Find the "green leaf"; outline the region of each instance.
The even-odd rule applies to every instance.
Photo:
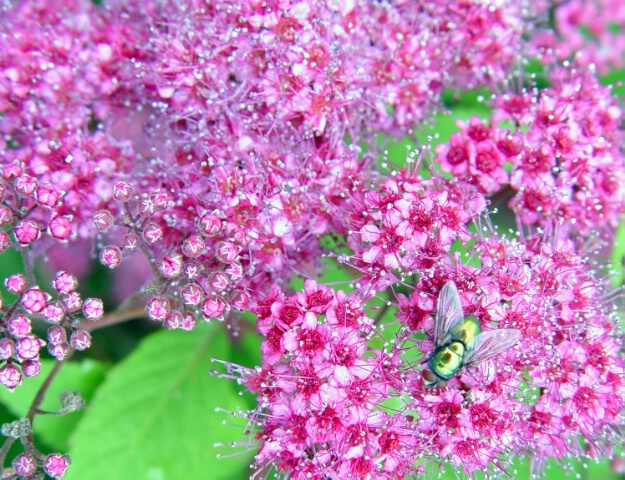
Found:
[[[23,264],[21,254],[17,251],[13,249],[8,249],[0,254],[0,277],[4,279],[9,276],[23,271]],[[0,293],[3,301],[8,304],[14,302],[17,298],[17,296],[8,292],[3,281],[0,285]]]
[[[147,337],[133,353],[112,370],[107,380],[98,391],[83,420],[71,440],[72,465],[64,478],[68,480],[165,479],[170,480],[200,478],[222,479],[247,478],[251,454],[241,454],[217,460],[217,454],[227,455],[237,453],[232,447],[214,447],[215,442],[241,441],[246,422],[215,411],[216,407],[234,410],[245,402],[239,395],[237,383],[210,375],[212,356],[222,359],[229,358],[232,347],[221,325],[199,325],[193,332],[159,331]]]
[[[61,407],[59,397],[63,390],[77,391],[88,402],[98,386],[103,380],[108,367],[103,363],[92,360],[85,360],[81,362],[69,362],[63,365],[46,392],[44,400],[40,408],[47,411],[58,411]],[[80,410],[62,416],[46,415],[36,415],[33,425],[35,435],[50,447],[61,453],[68,452],[68,439],[85,412]],[[4,388],[0,389],[0,401],[13,414],[19,418],[25,417],[38,391],[56,362],[44,359],[41,366],[41,371],[38,376],[30,379],[25,379],[24,384],[11,393]]]

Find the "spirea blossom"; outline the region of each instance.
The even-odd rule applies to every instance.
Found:
[[[0,305],[0,381],[9,391],[40,371],[43,347],[59,362],[90,346],[93,338],[81,321],[102,319],[106,303],[78,292],[78,280],[65,266],[53,276],[52,289],[38,284],[33,273],[35,257],[85,265],[95,258],[110,271],[116,287],[129,265],[140,279],[123,294],[148,317],[168,329],[192,330],[199,321],[220,321],[235,334],[243,313],[253,313],[262,342],[260,367],[252,370],[226,363],[228,377],[235,377],[258,398],[258,407],[246,414],[259,448],[254,461],[259,477],[276,468],[284,478],[383,479],[428,475],[435,463],[495,476],[506,473],[515,458],[531,457],[537,472],[548,459],[609,454],[622,439],[624,404],[623,339],[593,244],[610,238],[625,209],[622,108],[593,73],[619,61],[602,47],[613,40],[606,26],[622,18],[622,7],[609,18],[612,2],[547,2],[487,1],[221,0],[148,1],[33,0],[0,4],[0,253],[13,248],[24,258],[25,272],[9,274],[4,283],[11,297]],[[480,365],[459,368],[446,384],[431,389],[423,381],[424,366],[435,351],[436,306],[443,284],[456,284],[465,316],[473,315],[482,330],[513,329],[521,334],[515,346]],[[413,138],[458,93],[477,88],[500,92],[489,99],[492,117],[458,122],[459,131],[431,152],[429,140],[410,156],[407,167],[389,172],[377,167],[387,144],[403,137]],[[16,475],[30,476],[39,469],[58,479],[70,466],[67,455],[37,453],[30,441],[12,464]],[[530,57],[547,62],[571,57],[571,64],[547,66],[548,87],[512,88]],[[352,272],[349,294],[312,280],[322,274],[324,256]],[[504,237],[492,224],[493,203],[505,199],[519,231]],[[92,247],[88,257],[59,258],[58,244]],[[291,293],[287,286],[296,274],[307,279],[301,292]],[[369,305],[384,294],[387,317]],[[544,30],[551,16],[557,32]],[[588,25],[589,36],[580,35],[579,25]]]
[[[437,146],[438,161],[444,171],[475,184],[483,193],[492,195],[504,193],[509,188],[514,195],[509,204],[522,224],[550,228],[557,226],[586,234],[595,229],[614,228],[625,209],[625,185],[622,173],[625,167],[623,151],[622,110],[608,88],[600,85],[590,72],[582,68],[560,68],[553,71],[549,78],[552,84],[550,88],[509,92],[494,98],[493,103],[496,108],[490,120],[486,122],[474,116],[469,122],[459,122],[460,132],[452,134],[450,143]]]
[[[201,258],[179,264],[195,282],[199,265],[203,265],[202,277],[220,276],[224,262],[205,265],[201,260],[213,257],[219,242],[230,242],[231,268],[248,272],[241,280],[199,281],[208,296],[216,295],[231,309],[229,296],[258,291],[258,286],[285,279],[293,267],[309,269],[321,252],[316,238],[343,226],[329,211],[341,208],[346,191],[371,169],[370,157],[359,162],[357,149],[344,144],[344,136],[375,145],[370,130],[403,135],[438,107],[444,87],[470,88],[501,81],[524,47],[523,9],[513,1],[496,6],[470,2],[420,2],[413,4],[270,2],[173,2],[126,5],[116,1],[101,9],[86,1],[26,3],[4,6],[0,103],[2,132],[12,145],[3,156],[24,197],[33,194],[47,211],[34,212],[26,222],[15,221],[15,237],[22,246],[35,242],[43,232],[58,240],[70,240],[70,233],[87,239],[99,231],[131,235],[151,261],[155,276],[163,275],[163,255],[180,253],[179,243],[202,232],[202,218],[209,216],[219,223]],[[113,269],[122,261],[122,253],[112,244],[102,251],[101,262]],[[114,223],[130,231],[110,230]]]
[[[397,292],[396,315],[402,326],[397,334],[389,336],[368,317],[359,298],[307,281],[303,291],[287,297],[276,288],[252,310],[257,314],[259,331],[264,335],[262,364],[254,370],[228,365],[230,375],[240,375],[245,386],[258,397],[258,409],[245,415],[254,424],[253,437],[261,443],[255,462],[261,472],[273,467],[289,478],[403,478],[423,473],[441,461],[469,474],[480,470],[495,477],[509,470],[513,458],[531,456],[535,471],[539,472],[546,458],[592,457],[585,445],[608,452],[622,441],[623,411],[625,404],[625,362],[619,353],[622,340],[615,313],[605,308],[606,285],[595,277],[570,240],[549,244],[512,240],[491,231],[476,238],[471,260],[463,264],[458,256],[443,256],[432,268],[415,268],[409,296]],[[426,387],[422,378],[423,363],[433,352],[432,334],[436,300],[442,285],[451,279],[459,288],[464,314],[477,317],[483,330],[513,328],[522,332],[519,344],[493,359],[460,372],[443,388]]]
[[[468,176],[447,179],[437,174],[424,178],[420,173],[426,150],[421,151],[416,164],[399,171],[373,188],[352,189],[352,213],[344,216],[350,228],[346,243],[353,252],[340,260],[358,271],[350,296],[308,280],[303,291],[289,296],[275,288],[254,306],[259,331],[264,337],[261,365],[254,371],[227,364],[229,375],[240,375],[242,383],[258,397],[259,408],[245,415],[256,426],[253,435],[260,443],[255,465],[260,473],[275,467],[288,478],[399,478],[421,475],[441,462],[469,474],[481,471],[495,477],[509,471],[514,458],[532,457],[534,471],[540,473],[545,460],[596,455],[591,452],[609,452],[622,442],[623,413],[625,405],[625,364],[619,345],[624,341],[615,311],[610,308],[609,286],[589,262],[583,237],[574,241],[569,234],[577,228],[553,221],[551,228],[531,230],[517,238],[502,236],[491,225],[486,207],[488,190]],[[437,348],[433,342],[436,303],[442,286],[451,279],[458,288],[464,314],[476,317],[482,330],[515,329],[521,338],[511,349],[471,368],[463,368],[442,387],[430,388],[423,379],[424,364]],[[391,337],[365,313],[365,301],[383,291],[390,292],[400,330]],[[475,119],[464,127],[471,141],[488,140],[491,130]],[[593,215],[587,224],[609,229],[612,223]],[[457,251],[457,243],[472,245],[466,259]],[[336,307],[346,312],[344,317],[335,313]],[[623,172],[620,163],[613,172]]]

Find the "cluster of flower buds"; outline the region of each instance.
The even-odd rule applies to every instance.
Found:
[[[4,284],[9,293],[17,297],[14,303],[9,305],[2,305],[2,314],[0,318],[0,382],[11,391],[22,382],[22,376],[31,377],[36,376],[40,370],[40,349],[46,345],[50,354],[58,360],[63,360],[67,355],[70,348],[77,350],[86,350],[91,344],[91,336],[86,330],[80,329],[80,317],[96,322],[103,316],[103,302],[98,298],[88,298],[84,300],[76,290],[78,283],[75,276],[60,270],[51,284],[57,294],[55,298],[37,286],[29,286],[29,282],[23,274],[11,275],[5,279]],[[32,332],[32,318],[41,318],[51,325],[47,331],[47,340],[40,338]]]
[[[71,462],[69,457],[58,453],[50,454],[44,457],[43,462],[39,461],[37,457],[28,453],[22,453],[15,457],[12,463],[13,470],[17,476],[25,478],[31,478],[38,470],[41,467],[46,474],[53,478],[60,478],[64,476]]]
[[[70,457],[56,453],[44,455],[37,451],[31,446],[27,451],[16,456],[13,460],[12,465],[13,471],[7,470],[3,470],[3,478],[15,478],[12,476],[5,476],[13,474],[21,478],[37,478],[33,476],[40,469],[52,478],[61,478],[65,473],[70,463]],[[1,434],[7,437],[15,439],[25,439],[27,444],[29,444],[28,438],[32,431],[29,419],[22,419],[2,425]]]
[[[0,227],[8,227],[0,231],[0,252],[4,251],[13,244],[28,248],[44,234],[58,241],[65,241],[72,235],[70,226],[71,216],[61,215],[55,212],[63,193],[58,191],[49,183],[41,181],[25,172],[23,166],[18,163],[3,165],[0,176]]]

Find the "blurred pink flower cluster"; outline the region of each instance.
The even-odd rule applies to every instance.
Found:
[[[575,37],[591,2],[540,3],[471,1],[188,1],[107,2],[36,0],[0,4],[0,253],[12,248],[22,252],[26,271],[5,278],[5,286],[17,298],[1,307],[0,382],[10,389],[38,371],[39,349],[45,345],[57,360],[90,345],[91,337],[79,322],[99,319],[105,311],[101,299],[81,299],[73,272],[91,261],[91,253],[69,256],[52,247],[80,241],[97,245],[100,263],[113,270],[124,264],[149,265],[145,277],[122,293],[129,297],[143,290],[146,315],[168,328],[192,329],[199,319],[237,321],[236,312],[255,311],[264,340],[260,371],[238,370],[262,402],[254,415],[261,445],[257,463],[261,469],[273,465],[292,478],[404,477],[424,471],[427,460],[443,458],[467,472],[505,468],[500,455],[535,455],[537,461],[581,453],[580,437],[598,450],[612,440],[611,429],[622,427],[623,367],[605,286],[586,259],[597,232],[608,239],[624,210],[622,108],[585,65],[597,61],[600,69],[617,64],[604,50],[610,37],[607,1],[586,37]],[[437,295],[447,279],[457,284],[465,311],[477,317],[483,329],[516,328],[523,334],[519,344],[486,366],[461,372],[443,389],[424,388],[419,363],[435,349],[430,339]],[[443,107],[443,94],[479,88],[495,91],[491,121],[473,118],[431,155],[422,147],[416,165],[385,175],[376,167],[388,141],[415,134]],[[350,295],[307,281],[304,293],[282,294],[292,276],[316,277],[323,268],[323,253],[354,269],[354,290]],[[574,67],[547,66],[549,88],[512,89],[526,58],[577,57]],[[390,293],[400,333],[390,340],[371,319],[365,303],[385,290]],[[500,197],[508,198],[518,226],[518,238],[505,238],[491,225],[487,208]],[[51,297],[33,276],[33,260],[48,255],[58,266]],[[61,454],[38,464],[28,451],[15,468],[65,470],[67,461]],[[40,319],[52,324],[45,340],[32,334],[31,323]],[[543,34],[550,7],[555,8],[556,36]],[[332,236],[337,251],[324,251],[321,239]],[[462,259],[456,247],[471,244],[471,256]]]
[[[544,13],[549,12],[551,20],[549,27],[542,29],[537,29],[533,35],[534,45],[544,52],[548,51],[560,60],[573,59],[580,64],[588,66],[594,65],[601,74],[609,73],[613,69],[622,69],[625,64],[625,37],[622,32],[625,25],[625,5],[620,0],[552,0],[548,2],[535,3],[534,8],[538,11]]]

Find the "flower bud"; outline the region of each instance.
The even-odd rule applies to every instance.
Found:
[[[59,198],[59,194],[48,182],[38,186],[36,194],[36,199],[38,204],[42,207],[47,209],[52,208],[57,204]]]
[[[186,312],[183,316],[183,318],[182,323],[180,327],[182,330],[189,331],[193,329],[196,326],[197,320],[194,314],[190,312]]]
[[[43,465],[45,473],[54,478],[61,478],[66,472],[71,462],[70,457],[66,455],[56,454],[52,454],[47,456],[45,460]]]
[[[243,311],[247,309],[250,301],[250,297],[248,293],[244,291],[240,290],[236,290],[232,292],[230,302],[236,310]]]
[[[26,198],[31,196],[35,190],[37,185],[35,179],[25,174],[16,179],[15,185],[15,189],[18,195],[23,198]]]
[[[13,214],[10,208],[6,206],[2,205],[0,205],[0,227],[11,224],[13,221]]]
[[[14,230],[14,234],[18,242],[22,245],[28,245],[38,239],[40,235],[40,231],[36,223],[30,219],[26,221],[20,222],[15,226]]]
[[[166,317],[163,322],[164,327],[171,330],[180,328],[182,324],[183,318],[182,313],[175,311],[171,311]]]
[[[20,339],[16,342],[16,351],[21,359],[26,360],[34,359],[38,358],[40,348],[46,344],[41,345],[39,338],[32,336],[28,336]]]
[[[60,324],[63,319],[65,318],[66,312],[62,305],[60,301],[56,300],[48,303],[43,309],[42,313],[46,321],[53,324]]]
[[[182,301],[185,305],[196,306],[201,303],[205,296],[205,292],[199,284],[195,283],[189,283],[182,287],[181,292]]]
[[[33,359],[31,360],[27,360],[21,363],[22,369],[24,376],[31,378],[36,376],[40,373],[40,369],[41,365],[39,359]]]
[[[7,232],[1,231],[0,232],[0,253],[4,252],[5,250],[9,248],[11,244],[11,240],[9,235]]]
[[[7,338],[2,338],[0,341],[0,360],[6,360],[14,356],[16,352],[14,343],[11,339]]]
[[[27,280],[23,274],[15,274],[6,278],[4,282],[6,287],[9,292],[15,295],[19,295],[23,292],[27,285]]]
[[[182,253],[186,256],[192,258],[196,258],[200,256],[203,252],[205,248],[205,244],[203,240],[200,236],[196,235],[192,235],[184,240],[182,246]]]
[[[22,174],[22,169],[19,165],[15,164],[11,164],[3,167],[2,170],[2,174],[5,180],[9,182],[13,181]]]
[[[160,191],[161,192],[156,192],[151,195],[150,198],[154,206],[154,211],[159,212],[164,210],[167,206],[169,201],[167,193]]]
[[[106,231],[110,229],[114,224],[114,218],[109,210],[104,209],[96,211],[93,215],[93,219],[94,225],[98,231]]]
[[[194,280],[198,278],[202,272],[203,270],[202,266],[197,264],[187,264],[184,268],[184,274],[186,278],[190,280]]]
[[[76,350],[81,351],[85,350],[91,346],[91,336],[88,332],[81,330],[77,330],[72,333],[70,340],[70,345]]]
[[[0,368],[0,384],[4,385],[9,391],[13,391],[17,386],[21,384],[22,380],[22,375],[18,368],[12,364],[6,364]]]
[[[48,231],[49,235],[58,240],[65,240],[71,234],[70,221],[69,217],[63,216],[56,216],[50,220],[48,227]]]
[[[22,338],[30,334],[32,330],[31,322],[29,318],[23,315],[16,315],[9,320],[8,325],[8,330],[11,335],[15,338]]]
[[[113,198],[120,202],[125,202],[129,201],[132,196],[134,192],[132,185],[128,183],[123,181],[118,181],[113,187]]]
[[[82,305],[82,298],[78,292],[73,291],[63,296],[62,295],[61,299],[67,311],[74,313],[75,312],[81,309]]]
[[[38,313],[42,311],[45,306],[49,296],[44,292],[38,288],[30,288],[23,293],[21,299],[22,306],[31,313]]]
[[[114,245],[110,245],[103,248],[100,253],[100,262],[105,266],[111,269],[115,268],[121,263],[122,259],[122,254],[121,249]]]
[[[84,409],[86,405],[85,401],[82,397],[78,392],[65,390],[60,393],[60,402],[62,407],[64,411],[75,411],[79,410]]]
[[[243,276],[244,272],[243,267],[238,261],[235,261],[226,266],[224,273],[228,275],[230,279],[230,285],[236,285]]]
[[[22,418],[24,419],[19,419],[12,422],[3,424],[1,428],[1,432],[3,436],[15,438],[20,438],[28,436],[32,431],[30,421],[26,418]]]
[[[218,297],[211,297],[203,301],[202,308],[202,313],[205,319],[207,320],[218,317],[222,315],[226,305],[222,299]]]
[[[128,233],[123,236],[120,243],[122,249],[129,252],[133,252],[139,245],[139,239],[137,235],[133,233]]]
[[[57,344],[62,343],[67,341],[67,336],[66,332],[64,328],[60,326],[53,326],[48,329],[47,334],[48,341],[52,344]]]
[[[163,231],[161,227],[156,223],[150,222],[146,226],[143,232],[143,236],[146,242],[151,245],[155,244],[163,238]]]
[[[67,355],[69,351],[69,343],[64,342],[57,344],[51,344],[53,343],[48,344],[48,352],[55,358],[59,361],[62,361]]]
[[[93,321],[99,320],[103,315],[103,303],[101,299],[97,298],[87,298],[83,304],[83,314],[86,319]]]
[[[183,267],[182,260],[182,256],[178,254],[172,253],[166,253],[162,258],[159,270],[166,278],[172,278],[178,276],[182,273]]]
[[[150,320],[161,321],[165,319],[170,310],[169,302],[167,298],[159,297],[154,297],[146,304],[146,311]]]
[[[223,223],[221,219],[215,215],[206,213],[207,214],[202,215],[199,221],[199,229],[202,234],[207,237],[213,237],[219,234],[223,227]]]
[[[219,272],[213,272],[208,278],[208,282],[211,288],[216,292],[221,292],[227,288],[229,283],[229,279],[225,273]]]
[[[22,477],[29,477],[35,473],[37,466],[36,459],[31,455],[26,453],[22,453],[15,457],[12,463],[13,469],[15,470],[15,474]]]
[[[219,242],[216,247],[215,254],[217,258],[220,262],[228,264],[232,262],[237,259],[240,250],[234,243],[230,242]]]
[[[78,282],[75,276],[67,272],[63,271],[58,271],[52,284],[56,291],[60,293],[69,293],[76,289]]]
[[[154,214],[155,211],[153,202],[149,199],[144,198],[139,201],[136,208],[138,215],[148,217]]]

